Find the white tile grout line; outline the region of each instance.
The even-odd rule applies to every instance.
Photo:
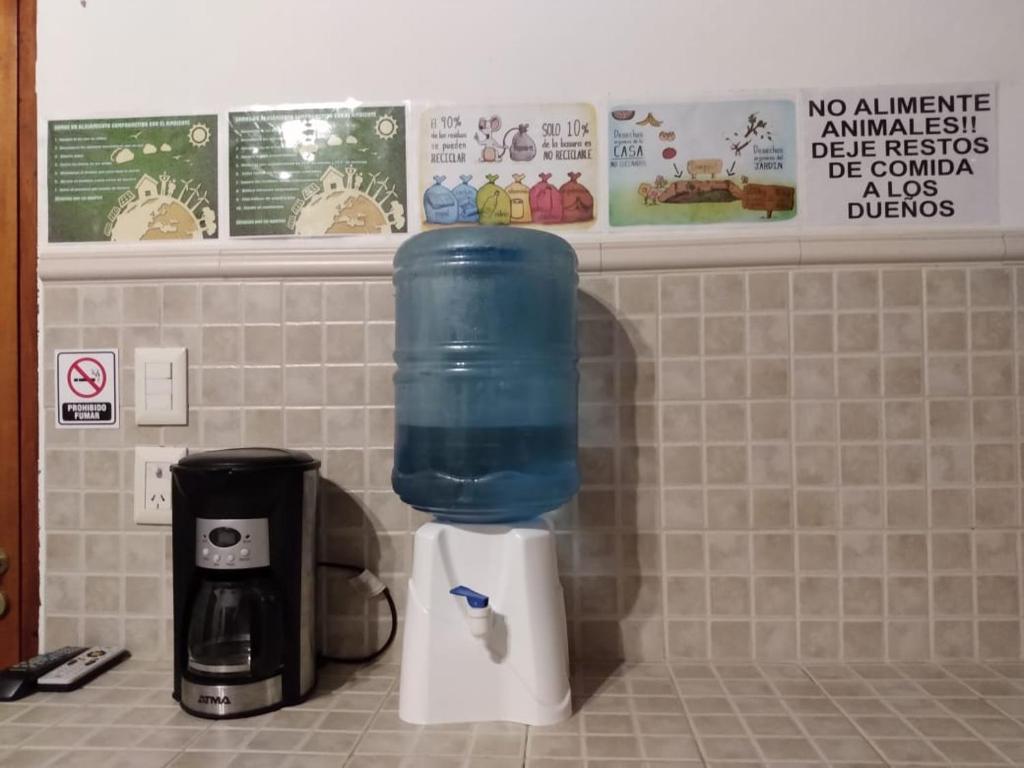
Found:
[[[194,744],[212,728],[214,721],[208,720],[204,720],[204,727],[200,728],[198,733],[183,746],[174,753],[166,763],[164,763],[164,768],[171,765],[183,754],[188,751],[189,747]]]
[[[839,414],[843,398],[840,386],[840,377],[839,322],[841,315],[839,304],[839,276],[844,273],[839,270],[831,270],[829,274],[830,301],[828,311],[830,316],[829,329],[829,341],[833,383],[833,389],[830,404],[832,423],[832,437],[829,444],[833,451],[832,470],[832,481],[828,488],[832,493],[834,512],[831,528],[837,532],[842,531],[842,466],[841,459],[842,449]],[[837,592],[836,609],[837,615],[827,617],[834,620],[836,636],[835,648],[837,657],[841,659],[845,657],[845,643],[841,607],[841,585],[837,561],[836,576],[836,586]],[[801,560],[800,552],[801,528],[797,520],[794,534],[795,560],[794,566],[798,592],[798,603],[802,603],[802,594],[801,582],[804,572],[800,566]]]
[[[362,347],[363,373],[365,391],[361,409],[363,422],[362,437],[362,463],[363,471],[362,490],[356,492],[361,513],[366,517],[360,534],[364,553],[370,552],[369,539],[373,534],[372,523],[366,513],[366,495],[370,487],[371,458],[369,430],[369,372],[367,368],[370,358],[369,352],[370,344],[369,338],[370,302],[368,280],[360,283],[360,293],[363,306]],[[322,373],[321,440],[323,446],[322,455],[326,458],[329,442],[327,430],[327,417],[329,405],[327,395],[327,374],[325,366]],[[372,608],[368,599],[362,609],[362,638],[363,648],[369,649],[370,623],[375,620],[376,608]],[[322,351],[321,358],[326,367],[326,329],[321,327],[321,336]],[[327,292],[321,288],[321,318],[327,318],[326,310]],[[410,561],[407,566],[411,573],[412,565]],[[364,654],[372,651],[366,649]]]
[[[964,296],[962,310],[965,316],[965,348],[964,355],[966,360],[967,392],[964,398],[968,412],[967,437],[970,453],[967,460],[970,468],[971,491],[968,498],[969,510],[969,531],[968,538],[970,546],[972,607],[972,622],[975,640],[975,657],[980,656],[981,644],[981,619],[978,589],[977,530],[977,519],[975,499],[977,467],[975,461],[975,441],[973,411],[976,394],[974,370],[974,346],[972,340],[972,318],[971,271],[964,268]],[[931,436],[930,421],[929,417],[928,444],[928,454],[926,458],[926,479],[930,480]],[[924,330],[927,340],[927,321]],[[923,274],[927,275],[927,270],[922,270]]]
[[[522,768],[526,766],[528,761],[530,741],[534,731],[532,727],[527,726],[523,735],[522,743],[522,747],[520,755],[520,764]],[[573,716],[578,713],[573,712]]]
[[[786,702],[786,698],[775,685],[776,679],[765,676],[762,671],[762,678],[774,692],[774,698],[782,705],[783,709],[795,723],[799,731],[822,760],[824,765],[832,765],[832,761],[824,756],[816,740],[807,730],[801,720],[790,708]],[[814,682],[802,664],[794,664],[808,681]],[[741,717],[746,728],[746,721],[741,713]],[[755,663],[759,671],[761,665]],[[760,744],[758,748],[760,752]]]
[[[877,396],[870,401],[878,403],[879,415],[879,433],[877,437],[878,453],[878,474],[876,484],[871,487],[876,487],[883,515],[882,524],[885,530],[889,531],[889,489],[887,480],[884,449],[885,443],[885,421],[884,409],[887,399],[885,369],[884,340],[884,319],[883,270],[876,267],[872,273],[876,282],[874,296],[874,308],[876,327],[876,353],[879,381]],[[845,632],[847,615],[845,611],[843,581],[844,572],[837,551],[837,565],[838,587],[840,593],[839,606],[840,658],[846,659]],[[883,577],[882,589],[883,611],[881,626],[881,647],[883,659],[887,656],[888,642],[888,622],[887,607],[888,579]],[[837,522],[837,549],[841,547],[842,533],[845,529],[841,515],[842,511],[840,502],[840,516]],[[843,487],[840,464],[839,486]],[[883,568],[885,568],[884,557],[885,546],[883,542]],[[842,438],[837,424],[837,436]],[[836,340],[838,348],[838,327]]]
[[[348,766],[355,757],[358,749],[364,738],[369,731],[374,721],[383,710],[384,705],[395,690],[399,682],[397,675],[391,682],[387,689],[382,696],[380,702],[367,720],[366,724],[362,729],[349,751],[348,755],[344,759],[344,765]],[[417,727],[415,732],[419,732],[421,728]]]
[[[957,720],[960,725],[974,734],[976,738],[994,750],[998,754],[1004,757],[1012,763],[1012,759],[1002,753],[998,746],[994,745],[994,740],[981,734],[974,728],[966,717],[955,713],[947,707],[944,707],[951,717]],[[1000,708],[996,703],[999,697],[991,697],[981,696],[975,693],[974,697],[988,704],[1004,714],[1016,723],[1017,721],[1013,715]],[[941,697],[935,697],[935,701],[939,706],[943,706]],[[916,731],[920,732],[913,724],[908,722],[907,724]],[[956,679],[960,682],[965,682],[958,677]],[[925,739],[930,739],[922,734]],[[1001,675],[999,679],[1004,679]]]
[[[616,567],[614,576],[615,602],[614,610],[621,647],[619,652],[625,655],[625,639],[622,632],[622,623],[625,611],[626,588],[624,584],[622,565],[627,561],[626,542],[623,520],[624,507],[623,488],[624,469],[635,446],[624,443],[622,410],[623,404],[621,390],[617,388],[612,416],[615,433],[612,464],[612,479],[613,487],[611,494],[613,509],[614,552]],[[635,347],[622,322],[628,319],[622,307],[622,296],[620,279],[614,278],[614,312],[611,329],[612,335],[612,357],[615,362],[617,381],[621,385],[619,372],[624,364],[632,365],[636,369],[638,360]],[[660,328],[655,328],[655,347],[660,351]],[[577,629],[577,637],[582,639],[582,629]],[[581,593],[577,586],[576,597]]]
[[[970,724],[966,717],[955,712],[942,704],[944,697],[925,691],[924,696],[930,701],[943,708],[948,713],[946,716],[952,718],[960,725],[972,733],[980,742],[993,749],[1000,755],[1001,750],[993,744],[993,740],[983,736],[976,731]],[[935,747],[936,738],[925,734],[912,723],[904,713],[896,711],[893,714],[920,739],[924,741],[931,748]],[[992,699],[997,697],[987,697],[982,695],[971,689],[971,696],[957,698],[969,698],[984,702],[996,708]],[[919,681],[911,677],[905,672],[894,665],[890,665],[901,677],[893,679],[902,679],[917,684]],[[873,737],[866,735],[858,724],[849,716],[844,713],[844,716],[851,721],[856,728],[865,736],[872,748],[878,750],[875,746]],[[888,698],[893,698],[874,692],[871,699],[879,701],[888,707]],[[949,673],[944,669],[942,665],[935,662],[924,662],[930,664],[934,664],[940,668],[947,677],[938,679],[950,679]],[[855,679],[861,682],[865,682],[874,690],[870,680],[863,678],[858,675]],[[951,678],[962,684],[967,685],[966,681],[954,675]],[[823,689],[823,691],[828,698],[834,702],[834,698],[828,691]],[[943,759],[948,762],[951,759],[942,754]],[[1014,719],[1009,713],[1006,713],[1009,718]],[[941,738],[937,741],[943,741]],[[884,736],[880,738],[888,738]]]
[[[708,766],[708,758],[700,741],[697,737],[697,733],[683,695],[681,685],[673,669],[671,664],[667,664],[669,673],[669,677],[672,682],[691,736],[697,750],[700,760],[704,766]]]
[[[866,736],[852,719],[835,704],[828,692],[824,690],[818,682],[802,664],[798,666],[806,680],[814,684],[823,697],[833,704],[841,717],[847,720],[875,753],[885,766],[889,766],[888,762],[875,747],[871,740]],[[772,680],[769,681],[783,707],[790,715],[796,723],[799,729],[821,754],[815,739],[806,729],[802,720],[790,707],[785,696],[780,693]],[[826,765],[831,765],[830,761],[826,761]]]
[[[711,668],[716,680],[723,690],[724,696],[733,715],[738,719],[745,734],[750,744],[759,756],[761,760],[766,761],[768,760],[749,725],[746,720],[738,710],[733,701],[733,697],[725,683],[716,665],[712,663]]]
[[[794,643],[793,655],[797,659],[803,659],[803,627],[799,588],[799,564],[797,546],[798,531],[797,450],[797,415],[799,407],[796,396],[795,345],[794,336],[795,324],[794,303],[795,293],[794,272],[789,270],[786,274],[786,287],[787,307],[786,311],[788,397],[790,406],[789,429],[789,453],[790,462],[789,485],[790,496],[789,505],[789,524],[787,529],[793,546],[791,565],[792,571],[792,584],[791,591],[793,602]]]
[[[744,455],[746,466],[743,488],[746,510],[746,523],[749,533],[744,535],[747,549],[747,570],[745,575],[747,596],[747,609],[744,618],[748,624],[749,656],[754,657],[758,656],[757,639],[757,629],[759,625],[755,608],[755,570],[753,566],[753,532],[756,530],[753,521],[753,441],[751,426],[751,418],[753,395],[753,386],[750,374],[752,365],[748,332],[750,313],[750,273],[741,275],[742,307],[740,316],[742,324],[742,350],[746,383],[745,388],[743,429]]]
[[[954,712],[942,704],[943,697],[934,697],[935,702],[942,707],[963,727],[975,735],[977,739],[997,752],[997,754],[1002,754],[1000,749],[993,743],[993,739],[984,736],[974,729],[967,717]],[[1000,698],[981,695],[972,688],[964,679],[954,675],[956,680],[971,689],[973,695],[969,697],[982,701],[1000,711],[994,700]],[[906,723],[916,731],[920,732],[913,723]],[[1004,712],[1010,719],[1016,721],[1012,715]],[[982,666],[983,662],[971,662]],[[931,739],[922,733],[923,738]],[[998,679],[1005,680],[1001,675]],[[971,677],[965,680],[970,681]]]
[[[707,468],[706,463],[707,429],[706,419],[707,385],[706,373],[707,365],[705,338],[705,330],[707,322],[706,295],[706,286],[711,275],[701,274],[698,281],[699,313],[696,319],[698,339],[696,364],[698,368],[700,398],[696,403],[700,428],[700,442],[697,447],[699,455],[698,461],[700,470],[700,493],[703,521],[703,528],[700,532],[703,567],[700,572],[703,579],[704,605],[704,614],[702,624],[704,655],[710,658],[713,654],[711,577],[713,572],[711,566],[711,539],[710,512],[707,502]],[[659,389],[661,384],[659,375]]]
[[[831,704],[835,708],[839,715],[847,721],[868,744],[873,751],[879,756],[885,766],[890,766],[892,765],[880,752],[875,745],[873,740],[853,718],[843,710],[835,700],[832,694],[822,686],[818,679],[814,677],[813,672],[802,666],[801,668],[810,680],[816,685],[823,695]],[[886,664],[890,664],[886,659],[878,663]],[[842,661],[837,663],[847,666]],[[787,709],[789,705],[785,705]],[[897,713],[897,716],[902,716]]]
[[[938,665],[934,666],[943,673],[943,679],[951,680],[954,679],[961,683],[971,688],[970,684],[975,678],[982,679],[992,679],[1005,681],[1009,680],[1010,683],[1016,684],[1016,680],[1005,676],[1000,673],[989,668],[982,664],[977,664],[978,667],[982,672],[987,671],[991,672],[991,678],[987,677],[978,678],[977,673],[972,677],[969,670],[964,670],[960,675],[955,671],[949,670],[948,666]],[[821,691],[822,697],[828,699],[834,704],[835,700],[834,695],[823,689],[813,674],[804,667],[798,665],[794,665],[795,668],[799,669],[804,676]],[[770,686],[773,690],[773,695],[771,698],[782,702],[785,710],[792,711],[786,702],[785,696],[779,692],[775,684],[776,678],[767,677],[762,673],[762,679],[767,680]],[[911,674],[900,667],[895,665],[885,665],[893,670],[893,679],[900,679],[915,683],[916,679]],[[855,665],[842,664],[840,665],[844,670],[849,670],[852,674],[846,679],[855,680],[866,685],[871,685],[871,678],[865,678],[861,675],[857,673]],[[393,692],[395,681],[393,678],[389,683],[385,690],[381,692],[382,697],[376,711],[381,711],[385,703]],[[972,726],[970,725],[966,715],[960,715],[949,709],[950,716],[973,733],[977,735]],[[969,698],[987,702],[998,710],[996,703],[1000,697],[998,696],[987,697],[975,691]],[[681,692],[679,689],[679,682],[668,665],[663,665],[666,670],[669,674],[669,678],[675,686],[677,700],[682,700]],[[115,729],[122,728],[139,728],[144,726],[137,726],[129,724],[122,725],[115,723],[106,725],[100,724],[94,725],[94,730],[106,727],[110,727]],[[923,695],[937,704],[941,706],[944,697],[924,692]],[[202,731],[189,742],[191,744],[213,726],[213,722],[205,721],[205,726],[199,730]],[[997,754],[1001,750],[993,743],[994,739],[988,739],[978,736],[979,740],[988,746],[997,750]],[[256,733],[272,726],[268,718],[266,722],[261,723],[261,725],[254,729]],[[176,752],[168,758],[169,762],[174,760],[179,755],[188,750],[188,746],[176,751]],[[857,724],[853,722],[853,726],[865,737],[869,744],[873,746],[872,739],[864,734]],[[684,705],[682,711],[687,720],[690,727],[691,733],[695,733],[692,728],[692,721],[689,720],[685,706]],[[852,720],[851,716],[837,708],[839,716],[847,720]],[[59,719],[40,729],[40,733],[48,727],[59,725],[62,721]],[[815,738],[809,736],[801,723],[798,722],[804,735],[813,743]],[[909,716],[898,711],[894,714],[904,722]],[[719,681],[724,679],[715,667],[709,665],[709,669],[714,669],[716,677]],[[868,698],[876,699],[880,698],[886,702],[885,694],[875,694]],[[50,748],[42,747],[37,749],[29,747],[26,751],[34,752],[39,751],[44,751]],[[320,716],[321,720],[327,716],[332,710],[329,709],[322,712]],[[631,715],[635,718],[636,716],[632,702],[629,702]],[[923,735],[922,738],[930,744],[933,740],[931,736]],[[66,753],[66,749],[61,747],[55,748],[62,753],[56,757],[62,756]],[[904,723],[913,731],[919,730],[909,722]],[[1013,720],[1013,715],[1005,711],[1003,715]],[[726,690],[726,697],[731,698],[735,696]],[[799,715],[791,715],[799,722]],[[369,728],[369,724],[362,731],[364,734]],[[629,696],[633,695],[632,690],[629,688]],[[760,671],[760,665],[753,665]],[[304,731],[311,730],[317,730],[316,729],[300,729]],[[28,705],[27,709],[31,709],[33,705]],[[739,717],[743,718],[744,714],[740,713]],[[908,698],[921,698],[919,697],[912,697],[908,695]],[[163,751],[161,750],[147,750],[150,751]],[[634,719],[634,731],[636,729]],[[171,727],[172,731],[176,727]],[[40,702],[44,704],[49,702]],[[628,685],[628,681],[624,681]],[[69,711],[72,707],[68,707]]]
[[[934,609],[935,579],[933,541],[933,524],[931,463],[930,459],[932,443],[929,394],[930,386],[928,371],[928,350],[927,269],[921,268],[919,277],[921,293],[920,311],[921,337],[920,363],[921,369],[921,394],[920,398],[923,453],[923,475],[926,517],[925,522],[925,537],[928,589],[928,645],[930,658],[935,658],[935,624]],[[885,621],[883,628],[885,632],[885,661],[891,661],[888,637],[889,633],[888,596],[889,579],[884,579]],[[972,624],[972,634],[977,634],[973,627],[977,624],[976,619]],[[888,533],[888,519],[885,519],[886,530]],[[887,556],[888,536],[885,536]],[[972,606],[974,601],[972,579]],[[976,611],[972,609],[972,615],[976,616]],[[973,540],[971,546],[973,554]],[[977,645],[975,636],[975,650]]]
[[[666,519],[664,446],[663,433],[664,403],[662,395],[662,378],[660,371],[662,356],[662,327],[664,310],[662,298],[664,275],[657,275],[655,282],[656,295],[655,300],[657,324],[656,330],[657,348],[655,375],[655,401],[654,406],[658,473],[657,504],[658,514],[656,519],[660,562],[662,657],[667,661],[670,657],[669,630],[669,601],[668,552]],[[697,281],[699,287],[700,283],[699,277]]]
[[[1018,608],[1018,630],[1020,643],[1018,647],[1018,659],[1024,655],[1024,592],[1021,587],[1024,583],[1024,551],[1022,547],[1020,529],[1020,486],[1023,479],[1021,475],[1021,458],[1020,402],[1021,383],[1020,374],[1020,336],[1018,319],[1021,296],[1019,294],[1018,277],[1021,272],[1019,268],[1011,266],[1007,268],[1010,278],[1010,305],[1011,338],[1012,392],[1011,397],[1013,421],[1013,440],[1017,486],[1014,492],[1015,514],[1015,541],[1017,558]]]

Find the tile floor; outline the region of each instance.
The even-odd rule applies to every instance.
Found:
[[[380,665],[353,672],[339,667],[326,669],[317,695],[302,706],[254,718],[214,723],[185,716],[170,699],[167,666],[131,661],[72,694],[40,694],[17,703],[0,704],[0,766],[59,766],[63,768],[231,768],[244,767],[455,768],[583,768],[667,768],[679,766],[805,768],[812,766],[1024,766],[1024,662],[980,664],[884,663],[807,665],[735,663],[642,664],[579,668],[574,685],[579,711],[566,723],[540,729],[502,723],[421,728],[402,723],[397,716],[396,666]]]

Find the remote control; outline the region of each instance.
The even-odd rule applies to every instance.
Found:
[[[63,664],[40,677],[37,682],[37,690],[63,692],[75,690],[130,656],[129,652],[124,647],[108,646],[94,646],[80,653]]]
[[[67,646],[45,653],[15,664],[0,672],[0,701],[11,701],[16,700],[35,692],[37,680],[45,674],[86,650],[86,647]]]

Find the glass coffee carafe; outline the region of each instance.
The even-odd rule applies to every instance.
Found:
[[[240,578],[210,576],[201,580],[193,603],[188,634],[188,670],[205,677],[258,680],[277,674],[283,665],[282,627],[284,617],[281,593],[275,583],[265,576],[253,576],[251,572]]]

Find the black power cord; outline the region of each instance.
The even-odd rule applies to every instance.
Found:
[[[348,664],[362,664],[370,662],[378,658],[392,645],[397,633],[397,608],[389,589],[379,578],[367,570],[354,565],[322,561],[317,561],[317,567],[331,568],[354,574],[351,581],[359,581],[360,586],[368,593],[370,597],[383,596],[389,607],[391,618],[390,630],[387,638],[381,647],[375,651],[367,655],[356,657],[340,657],[324,654],[320,654],[319,658],[324,661]]]

